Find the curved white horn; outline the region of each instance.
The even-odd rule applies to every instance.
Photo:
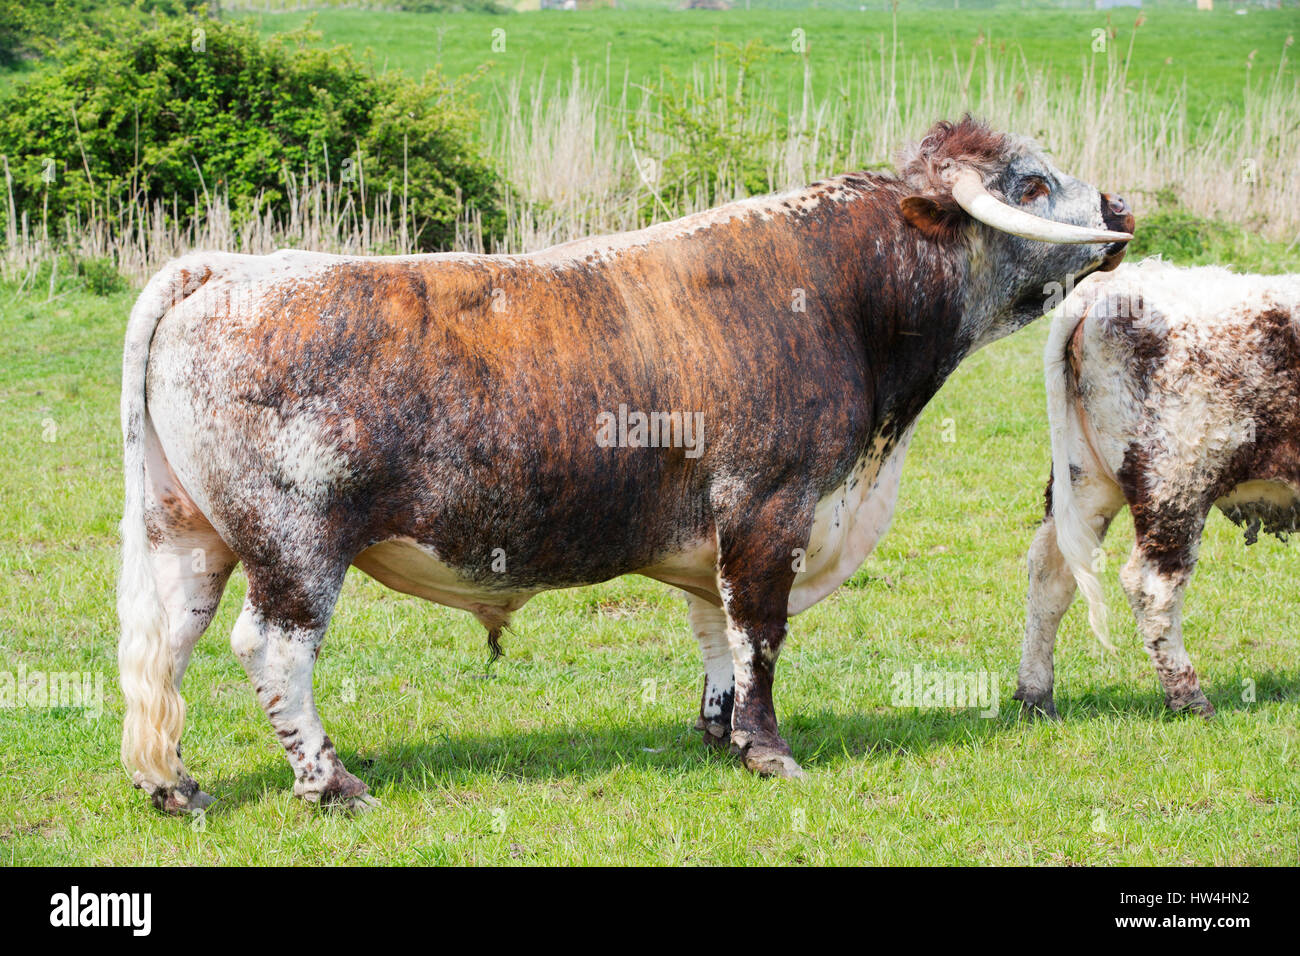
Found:
[[[1045,219],[1013,207],[993,197],[984,186],[980,175],[972,169],[962,169],[953,177],[952,192],[957,203],[974,218],[995,229],[1025,238],[1053,243],[1105,243],[1132,240],[1132,234],[1077,226]]]

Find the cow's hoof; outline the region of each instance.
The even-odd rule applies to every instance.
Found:
[[[1023,697],[1019,691],[1013,697],[1021,702],[1020,714],[1024,719],[1037,720],[1043,719],[1055,721],[1060,719],[1054,704],[1053,696],[1050,692],[1044,696],[1036,697],[1026,693]]]
[[[755,740],[750,733],[743,731],[733,731],[730,743],[731,752],[741,758],[746,768],[762,777],[775,777],[785,779],[802,779],[807,775],[793,758],[787,745],[778,737],[763,741]]]
[[[1202,717],[1207,720],[1215,716],[1215,709],[1203,692],[1198,691],[1195,695],[1181,700],[1177,699],[1166,698],[1166,705],[1173,714],[1190,714]]]
[[[302,799],[306,802],[320,807],[331,814],[354,815],[362,814],[381,806],[380,800],[363,790],[359,793],[350,794],[330,793],[303,794]]]
[[[382,802],[367,792],[344,799],[339,799],[328,801],[327,805],[331,811],[351,815],[362,815],[380,807]]]
[[[190,813],[202,811],[208,807],[215,803],[215,798],[205,792],[197,789],[190,797],[188,803],[185,807],[180,808],[180,812],[185,812]]]
[[[185,776],[176,785],[159,785],[148,782],[138,770],[133,776],[133,785],[149,794],[151,802],[156,809],[172,815],[184,815],[204,810],[215,802],[214,798],[201,790],[192,778]]]
[[[295,783],[295,794],[307,802],[321,805],[332,810],[340,810],[346,812],[361,812],[379,804],[375,798],[369,796],[366,784],[338,764],[334,768],[328,781],[323,787],[310,787],[300,782]]]
[[[806,774],[791,755],[773,749],[762,747],[750,747],[743,756],[745,767],[763,777],[772,777],[784,779],[804,779]]]
[[[174,789],[166,791],[164,796],[160,791],[151,795],[154,806],[158,809],[169,814],[178,815],[185,815],[202,811],[216,802],[210,794],[196,788],[186,796]]]
[[[710,720],[700,717],[695,724],[695,729],[701,731],[704,743],[713,748],[727,750],[730,745],[730,727],[715,720]]]

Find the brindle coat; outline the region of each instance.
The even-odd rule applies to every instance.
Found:
[[[1048,487],[1047,513],[1030,549],[1027,624],[1017,694],[1027,708],[1054,716],[1052,654],[1059,622],[1073,598],[1077,578],[1092,606],[1093,623],[1104,638],[1104,611],[1089,559],[1119,508],[1130,507],[1137,541],[1120,577],[1171,709],[1213,714],[1183,644],[1180,611],[1206,519],[1213,506],[1244,527],[1248,545],[1263,531],[1286,537],[1300,522],[1300,276],[1235,275],[1218,268],[1185,269],[1150,260],[1084,281],[1060,308],[1048,347],[1048,385],[1055,474]],[[1069,480],[1070,495],[1059,494]]]
[[[853,572],[888,526],[907,443],[917,415],[965,355],[1041,315],[1046,287],[1118,263],[1123,245],[1047,245],[996,232],[962,214],[943,184],[957,166],[978,169],[991,190],[1039,215],[1082,226],[1132,229],[1125,205],[1056,170],[1035,146],[968,120],[939,126],[906,154],[902,175],[848,174],[787,194],[745,201],[627,235],[583,240],[529,255],[360,258],[285,252],[262,258],[200,253],[172,263],[153,280],[133,313],[126,356],[128,373],[147,364],[147,417],[123,388],[130,496],[131,442],[145,439],[145,517],[178,683],[191,648],[209,622],[233,565],[244,563],[250,591],[231,641],[287,751],[301,796],[359,805],[367,788],[339,762],[311,699],[311,670],[346,571],[351,564],[394,588],[475,613],[494,638],[513,612],[535,593],[638,572],[684,589],[707,668],[698,727],[763,775],[801,773],[777,729],[771,682],[790,616],[820,600]],[[705,443],[697,458],[679,447],[604,447],[596,440],[598,414],[620,408],[703,414]],[[166,752],[156,773],[124,747],[138,780],[163,807],[190,807],[185,769]],[[205,552],[201,574],[163,556]]]

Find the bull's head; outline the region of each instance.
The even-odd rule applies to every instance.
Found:
[[[971,346],[976,349],[1033,321],[1051,307],[1053,292],[1095,271],[1115,269],[1123,257],[1135,220],[1124,198],[1107,194],[1057,169],[1037,145],[1022,137],[999,133],[967,116],[958,124],[939,122],[920,143],[906,150],[900,163],[902,180],[916,193],[901,200],[903,214],[911,225],[939,243],[963,243],[971,249],[967,317]]]

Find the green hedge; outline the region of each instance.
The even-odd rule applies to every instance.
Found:
[[[75,37],[113,39],[140,28],[156,18],[204,12],[216,6],[216,0],[3,0],[0,4],[0,67],[11,67],[24,60],[37,58],[56,50],[59,45]]]
[[[372,204],[391,185],[398,195],[406,181],[421,250],[444,248],[452,242],[455,220],[468,206],[480,210],[487,236],[497,236],[503,224],[501,180],[474,140],[479,126],[464,82],[450,83],[432,72],[418,83],[394,73],[375,78],[344,48],[323,50],[309,46],[310,34],[296,32],[264,41],[248,25],[201,18],[170,19],[102,49],[84,39],[61,53],[59,67],[19,86],[0,105],[0,154],[8,159],[14,200],[38,223],[45,215],[52,229],[58,229],[65,213],[133,198],[175,200],[182,219],[202,207],[204,192],[227,194],[237,217],[251,214],[260,194],[262,210],[284,204],[286,169],[299,177],[306,167],[359,194],[363,178]]]

